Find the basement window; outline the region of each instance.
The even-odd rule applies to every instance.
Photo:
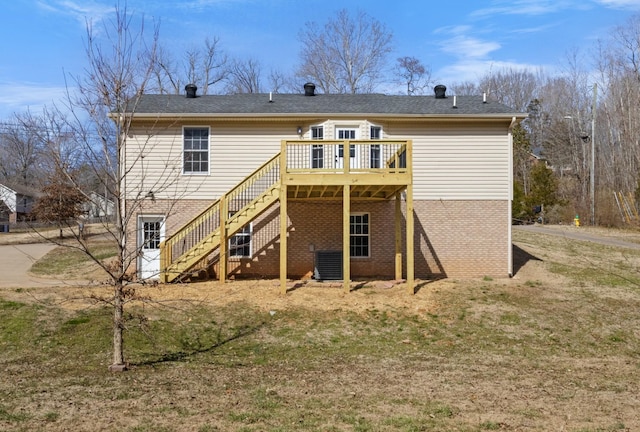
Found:
[[[229,257],[236,258],[251,258],[252,254],[251,248],[252,228],[252,223],[249,223],[229,239],[229,244],[228,249]],[[233,216],[234,212],[229,212],[229,217]]]
[[[350,256],[353,258],[365,258],[370,256],[369,245],[370,245],[369,226],[369,213],[352,213],[350,216]]]

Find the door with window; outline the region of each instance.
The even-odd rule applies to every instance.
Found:
[[[350,160],[349,163],[351,168],[358,168],[358,153],[355,145],[350,145],[347,153],[342,143],[336,147],[336,160],[335,167],[339,169],[344,167],[344,158],[349,156]],[[355,127],[336,127],[336,140],[354,140],[359,139],[359,128]]]
[[[164,216],[153,215],[155,216],[139,216],[138,221],[138,248],[139,252],[138,268],[139,275],[141,279],[154,279],[159,278],[160,270],[160,243],[165,239],[165,221]]]

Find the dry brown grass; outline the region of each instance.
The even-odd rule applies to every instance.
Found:
[[[5,323],[0,359],[6,378],[0,382],[0,430],[240,431],[486,431],[624,431],[640,430],[640,319],[640,253],[528,233],[514,233],[518,273],[511,279],[423,281],[415,296],[408,296],[403,286],[380,281],[367,283],[346,295],[339,284],[292,283],[287,296],[279,296],[277,281],[236,281],[222,285],[215,282],[180,285],[138,286],[137,292],[154,301],[129,308],[148,317],[144,334],[132,319],[127,344],[131,371],[109,375],[109,312],[86,300],[93,294],[108,294],[108,287],[59,287],[3,292]]]

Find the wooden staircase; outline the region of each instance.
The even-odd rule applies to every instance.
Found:
[[[160,244],[161,268],[161,280],[166,283],[173,282],[185,277],[198,265],[206,262],[207,258],[216,250],[226,251],[226,244],[221,244],[242,229],[246,225],[261,214],[277,201],[280,195],[279,166],[280,155],[277,154],[230,191],[217,200],[173,235]]]
[[[160,265],[161,281],[167,283],[182,280],[218,261],[221,281],[226,277],[228,239],[282,198],[285,200],[343,200],[343,208],[349,208],[351,199],[368,201],[398,199],[400,193],[412,183],[411,152],[411,141],[401,140],[306,140],[288,141],[282,140],[281,151],[160,244]],[[358,164],[352,167],[347,157],[343,166],[334,165],[330,163],[313,166],[312,157],[314,146],[320,146],[326,161],[334,160],[336,148],[356,148],[360,155]],[[282,202],[280,212],[280,261],[281,285],[285,286],[286,272],[286,240],[287,202]],[[348,230],[343,231],[343,244],[349,244]],[[343,262],[349,263],[348,248],[344,248]],[[348,215],[343,221],[343,226],[349,227]],[[397,274],[401,274],[401,265],[396,264]],[[409,238],[406,248],[413,247]],[[370,156],[375,149],[377,158]],[[412,225],[406,232],[413,232]],[[395,216],[400,219],[399,211]]]

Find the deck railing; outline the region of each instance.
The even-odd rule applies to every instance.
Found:
[[[352,140],[348,141],[336,140],[302,140],[298,141],[283,141],[281,151],[286,159],[286,173],[344,173],[347,168],[349,173],[403,172],[407,170],[406,157],[407,141],[383,140]]]

